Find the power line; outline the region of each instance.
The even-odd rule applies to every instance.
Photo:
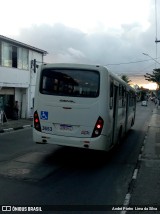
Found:
[[[156,58],[145,60],[141,60],[128,62],[114,63],[110,64],[106,64],[106,66],[109,66],[112,65],[110,66],[114,65],[112,66],[121,65],[129,64],[138,63],[145,62],[158,59],[159,58],[160,58],[159,56],[158,58]]]
[[[155,64],[156,63],[152,64],[143,68],[144,69],[139,70],[139,72],[146,71],[146,69],[153,67]]]

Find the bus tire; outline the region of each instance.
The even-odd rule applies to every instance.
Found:
[[[122,141],[122,127],[121,125],[119,132],[117,141],[117,145],[120,145]]]
[[[131,124],[131,128],[134,124],[134,119],[132,119]]]

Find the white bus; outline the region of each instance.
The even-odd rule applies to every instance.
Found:
[[[135,120],[136,100],[135,90],[132,88],[116,75],[108,71],[106,67],[97,65],[69,64],[58,64],[43,64],[39,69],[37,76],[37,80],[35,93],[34,114],[33,139],[37,143],[48,143],[58,145],[91,149],[96,150],[110,150],[115,144],[119,143],[122,138],[125,134],[133,125]]]

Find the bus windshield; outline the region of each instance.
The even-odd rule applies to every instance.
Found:
[[[45,68],[47,69],[42,70],[40,85],[40,93],[44,94],[62,96],[86,97],[90,97],[95,98],[93,97],[98,97],[99,93],[100,77],[99,72],[95,70],[68,69],[48,68],[50,69]]]

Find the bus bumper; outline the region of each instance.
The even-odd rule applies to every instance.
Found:
[[[99,137],[91,138],[80,138],[61,136],[53,135],[39,132],[34,129],[33,134],[33,141],[40,144],[44,144],[45,143],[57,145],[74,147],[90,149],[97,150],[103,150],[107,151],[110,150],[111,146],[111,138],[104,135],[100,135]]]

